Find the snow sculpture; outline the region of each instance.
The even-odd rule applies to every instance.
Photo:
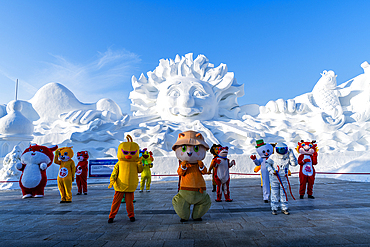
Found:
[[[354,113],[350,117],[357,122],[363,123],[370,120],[370,115],[370,83],[368,82],[370,79],[370,64],[366,61],[361,64],[361,66],[364,70],[364,74],[360,75],[354,79],[351,80],[346,83],[344,88],[340,90],[342,96],[344,97],[342,101],[345,105],[345,109]],[[349,85],[353,89],[349,91]]]
[[[14,146],[11,152],[6,155],[3,161],[3,167],[0,171],[0,180],[2,180],[9,177],[14,177],[18,180],[21,174],[21,172],[20,171],[16,169],[15,164],[21,160],[22,151],[18,145]]]
[[[14,146],[11,152],[6,155],[3,161],[3,166],[1,170],[0,171],[0,181],[18,181],[21,175],[20,171],[16,169],[16,164],[22,161],[21,160],[22,151],[18,145]],[[0,183],[0,189],[18,188],[18,182],[12,182],[10,183]]]
[[[158,115],[163,119],[178,122],[184,121],[189,122],[196,120],[207,120],[216,119],[221,117],[232,118],[237,118],[240,111],[241,110],[237,102],[237,97],[244,96],[244,89],[243,85],[239,85],[234,77],[234,73],[227,71],[227,66],[222,64],[215,68],[204,55],[200,55],[193,61],[193,53],[188,53],[183,58],[177,55],[175,60],[169,59],[161,59],[159,65],[153,72],[147,72],[148,79],[142,73],[138,81],[133,75],[132,82],[134,90],[130,94],[133,116]]]
[[[29,137],[32,135],[33,131],[33,124],[21,113],[22,107],[22,105],[20,101],[11,101],[7,106],[7,115],[0,119],[0,137],[11,137],[15,136],[24,137]]]
[[[39,89],[35,95],[30,101],[33,107],[40,116],[42,122],[51,122],[60,119],[68,123],[85,125],[90,123],[96,119],[102,119],[106,121],[113,122],[122,119],[123,116],[120,108],[112,99],[101,99],[95,104],[89,104],[81,103],[69,89],[58,83],[49,83]]]
[[[287,113],[292,114],[296,113],[301,114],[305,112],[306,112],[306,105],[301,103],[296,103],[294,99],[289,99],[286,101],[282,99],[275,100],[277,101],[270,100],[265,106],[261,106],[259,107],[260,113],[264,114],[271,113]]]
[[[312,94],[314,101],[319,108],[324,112],[333,118],[337,118],[344,113],[343,112],[338,96],[339,94],[336,87],[337,87],[336,77],[337,77],[333,71],[329,71],[323,70],[322,76],[313,89]]]
[[[34,129],[32,122],[25,117],[22,113],[24,111],[23,106],[25,106],[24,102],[20,101],[16,101],[12,100],[14,101],[9,102],[6,108],[7,114],[0,119],[0,157],[3,157],[10,152],[10,149],[16,145],[20,147],[21,149],[27,147],[29,143],[33,138],[32,134]]]

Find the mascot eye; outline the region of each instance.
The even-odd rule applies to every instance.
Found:
[[[265,150],[263,150],[262,153],[265,154]]]
[[[269,153],[270,152],[268,148],[266,152]]]
[[[67,156],[68,154],[68,152],[65,152],[64,155]]]
[[[302,146],[303,147],[306,145],[303,143]]]
[[[183,147],[182,145],[182,152],[186,152],[187,148],[188,147],[184,145]]]
[[[137,151],[136,149],[135,151],[131,151],[130,153],[131,155],[135,155]]]
[[[312,144],[309,144],[309,147],[312,147]]]
[[[199,146],[194,146],[194,151],[197,152],[199,151]]]

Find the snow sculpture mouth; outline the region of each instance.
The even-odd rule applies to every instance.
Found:
[[[199,115],[203,110],[203,108],[186,108],[172,107],[174,108],[170,108],[169,110],[173,115],[177,116],[179,115],[185,117],[191,117]]]

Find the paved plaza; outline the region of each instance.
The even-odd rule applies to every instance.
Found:
[[[58,188],[54,186],[45,187],[45,198],[21,199],[21,190],[0,191],[0,246],[87,246],[91,247],[130,246],[210,246],[214,247],[221,246],[370,246],[370,196],[369,183],[351,182],[325,178],[317,178],[314,188],[315,199],[298,199],[298,177],[290,177],[295,201],[289,196],[290,215],[272,215],[269,204],[263,202],[259,178],[232,179],[230,185],[233,202],[215,202],[216,194],[211,191],[211,181],[207,181],[207,191],[212,197],[212,207],[203,217],[203,221],[197,222],[190,220],[182,224],[172,207],[172,198],[177,192],[177,181],[153,182],[151,192],[135,193],[135,222],[130,222],[123,203],[113,225],[107,223],[114,190],[106,188],[108,184],[89,184],[88,195],[76,195],[77,189],[73,186],[73,202],[69,204],[61,204]]]

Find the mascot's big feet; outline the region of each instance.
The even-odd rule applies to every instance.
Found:
[[[32,196],[31,194],[27,194],[23,196],[22,199],[29,198],[33,197]]]
[[[227,202],[231,202],[234,200],[232,199],[231,199],[229,194],[225,194],[225,201]]]
[[[43,198],[45,196],[41,195],[35,195],[34,198]]]
[[[217,194],[217,199],[214,200],[217,202],[222,202],[222,199],[221,201],[222,194],[220,193],[221,194]]]

